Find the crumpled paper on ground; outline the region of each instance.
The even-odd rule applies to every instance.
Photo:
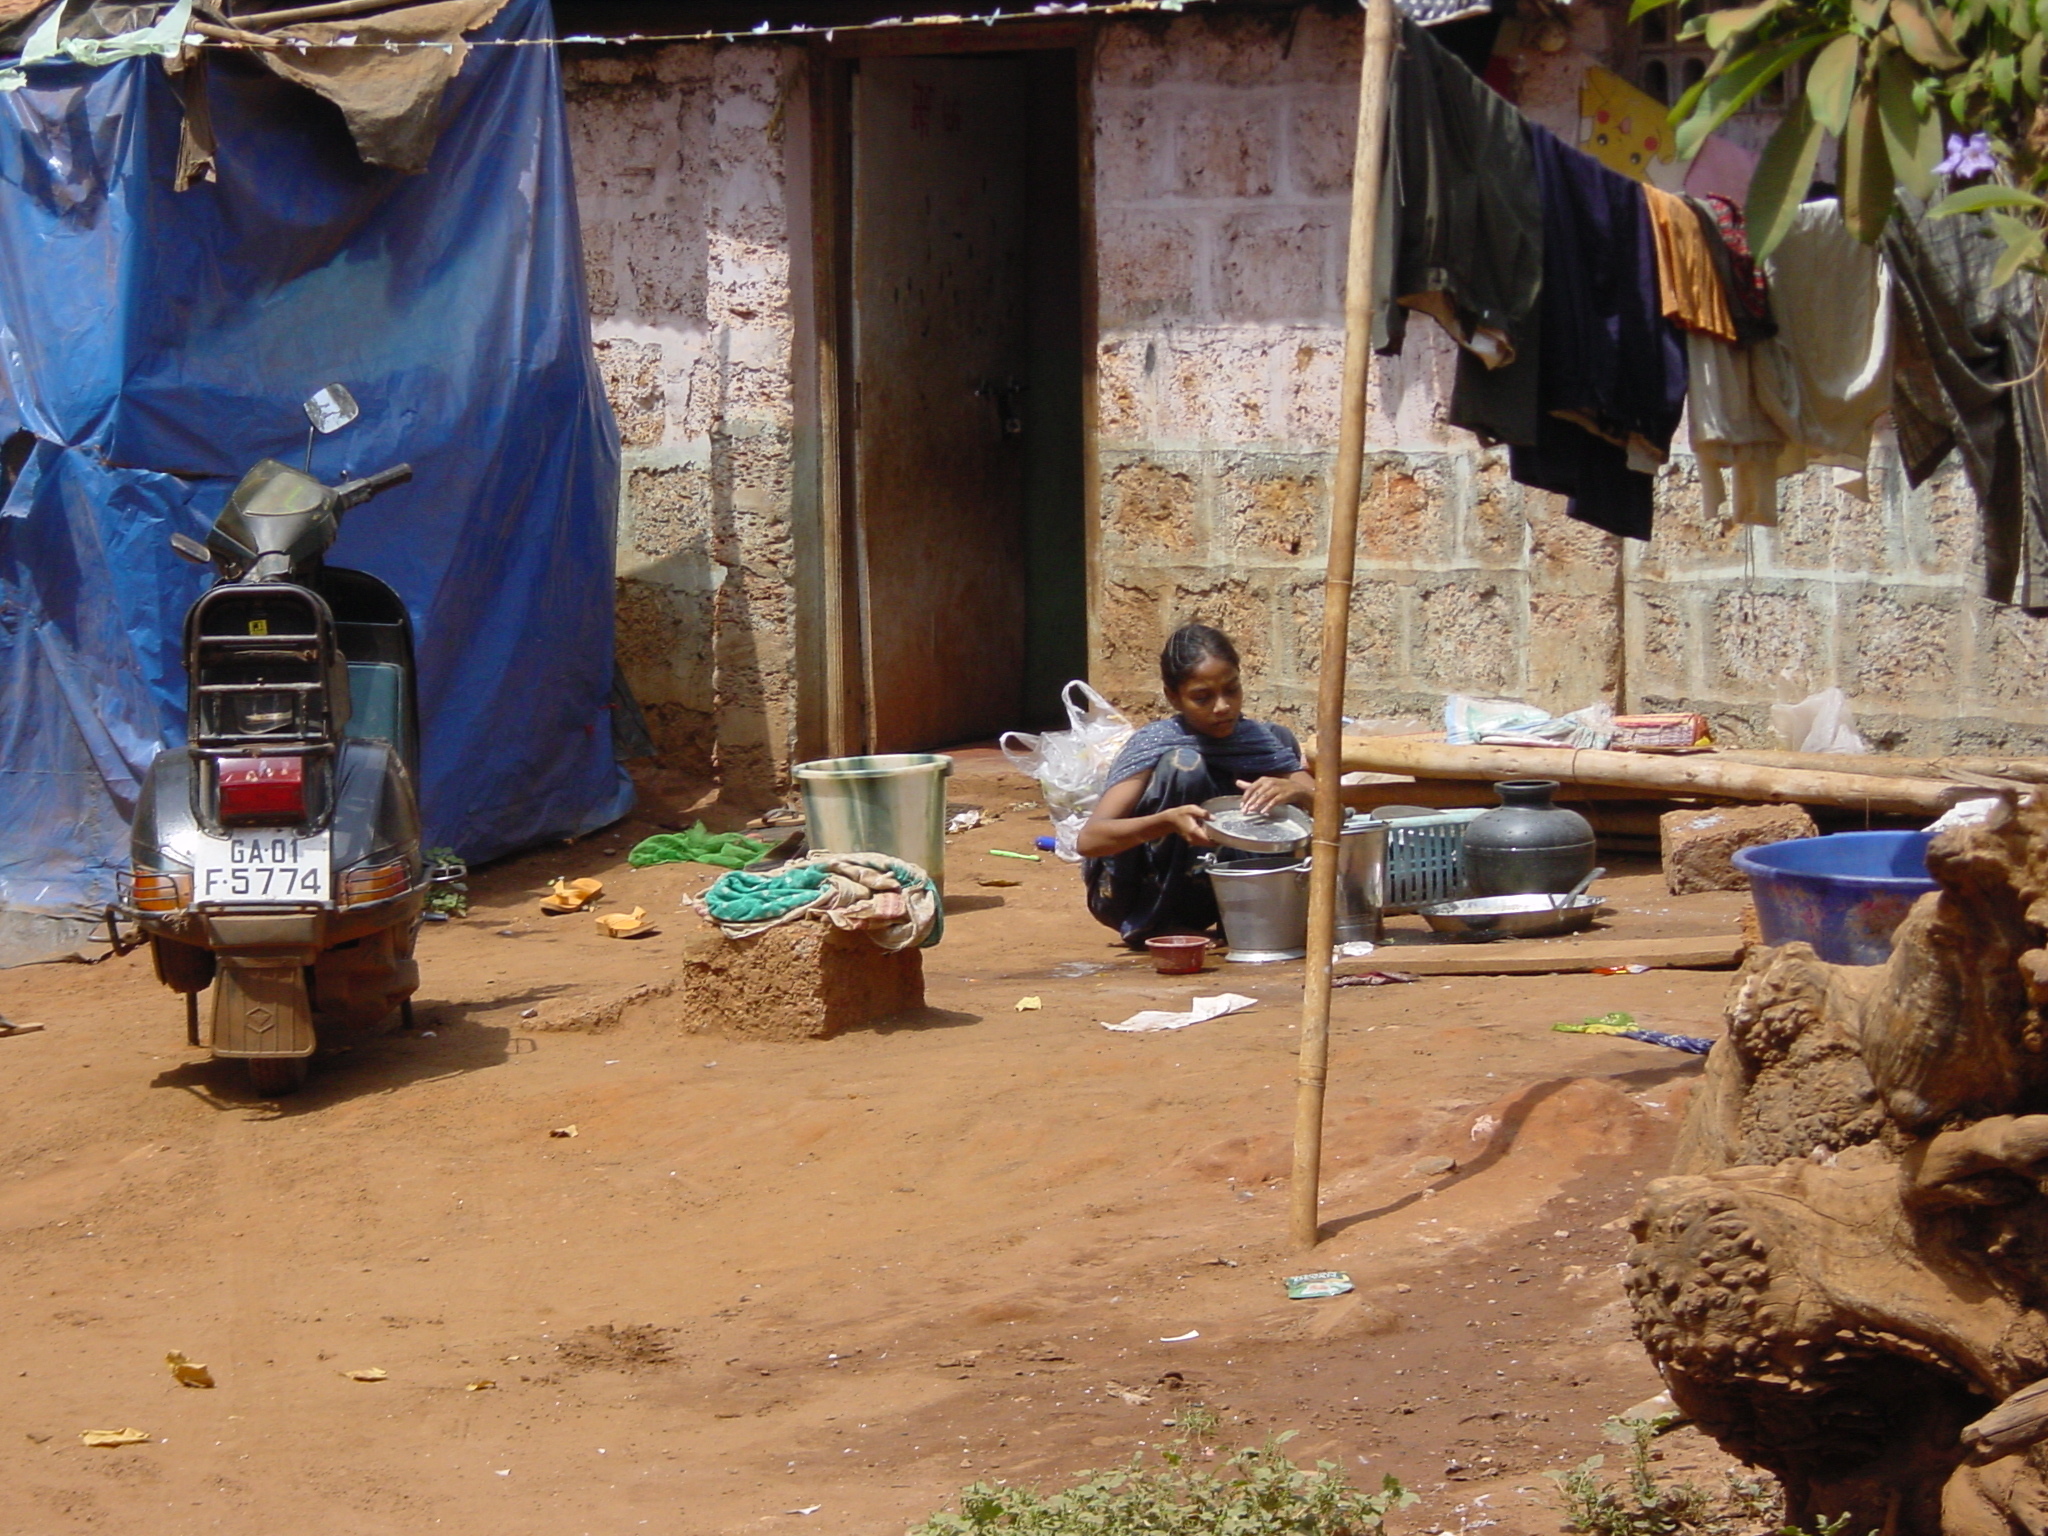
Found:
[[[1227,993],[1215,996],[1194,998],[1188,1011],[1176,1012],[1159,1010],[1139,1012],[1119,1023],[1101,1021],[1102,1027],[1117,1032],[1158,1032],[1179,1029],[1254,1007],[1257,1000],[1247,996]]]

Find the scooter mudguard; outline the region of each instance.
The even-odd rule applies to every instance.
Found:
[[[295,1057],[311,1055],[315,1048],[315,1031],[301,963],[264,964],[222,954],[213,987],[211,1049],[216,1057]]]

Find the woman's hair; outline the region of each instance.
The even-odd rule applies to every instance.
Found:
[[[1169,638],[1160,655],[1160,668],[1163,685],[1168,692],[1177,693],[1194,670],[1206,660],[1219,659],[1236,668],[1240,663],[1237,651],[1229,638],[1217,629],[1198,623],[1181,625]]]

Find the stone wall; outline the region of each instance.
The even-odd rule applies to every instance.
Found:
[[[1291,18],[1210,13],[1121,20],[1102,26],[1094,80],[1101,525],[1092,647],[1094,680],[1128,708],[1157,713],[1156,648],[1176,622],[1202,618],[1236,635],[1251,670],[1254,709],[1301,725],[1313,718],[1323,544],[1342,364],[1340,298],[1359,37],[1357,19],[1309,9]],[[1871,508],[1808,476],[1790,490],[1783,529],[1736,539],[1703,529],[1691,460],[1681,453],[1662,477],[1658,539],[1629,549],[1564,517],[1560,499],[1513,484],[1503,457],[1442,424],[1450,352],[1433,325],[1417,320],[1404,358],[1376,362],[1368,492],[1352,621],[1350,714],[1433,716],[1448,691],[1505,693],[1564,710],[1601,698],[1632,708],[1702,708],[1731,742],[1767,743],[1770,702],[1839,683],[1872,739],[1899,750],[2048,749],[2048,623],[1982,600],[1975,506],[1953,476],[1908,495],[1893,459],[1881,457]],[[625,445],[618,574],[620,657],[668,765],[721,777],[744,797],[773,794],[796,732],[796,534],[819,473],[806,415],[809,359],[802,262],[809,220],[804,56],[795,48],[746,44],[612,50],[570,60],[566,75],[597,348]],[[1554,130],[1570,131],[1577,72],[1605,35],[1600,11],[1575,7],[1576,46],[1530,59],[1523,106]]]
[[[1113,23],[1101,33],[1095,85],[1102,523],[1096,681],[1127,706],[1157,711],[1155,656],[1166,631],[1188,619],[1217,624],[1240,643],[1257,711],[1299,724],[1312,720],[1321,615],[1321,568],[1342,363],[1341,297],[1360,32],[1357,20],[1308,9],[1290,17],[1197,16]],[[1432,325],[1416,323],[1404,358],[1376,365],[1369,486],[1352,623],[1350,713],[1367,716],[1434,714],[1445,691],[1481,690],[1570,708],[1620,687],[1620,622],[1614,542],[1565,519],[1558,498],[1513,484],[1503,461],[1441,423],[1450,353]]]
[[[795,716],[792,530],[797,341],[791,286],[790,108],[801,97],[802,53],[782,47],[681,45],[572,57],[565,72],[596,350],[622,434],[624,483],[618,542],[619,657],[667,765],[719,777],[743,795],[770,792],[789,754]]]

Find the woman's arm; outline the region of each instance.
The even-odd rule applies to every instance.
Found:
[[[1243,808],[1248,814],[1264,814],[1284,805],[1307,807],[1313,803],[1315,781],[1312,774],[1303,769],[1286,776],[1267,776],[1254,781],[1238,781]]]
[[[1213,845],[1204,827],[1209,813],[1198,805],[1179,806],[1148,816],[1130,815],[1149,782],[1149,774],[1136,774],[1106,789],[1077,838],[1077,849],[1085,858],[1107,857],[1175,833],[1197,846]]]

